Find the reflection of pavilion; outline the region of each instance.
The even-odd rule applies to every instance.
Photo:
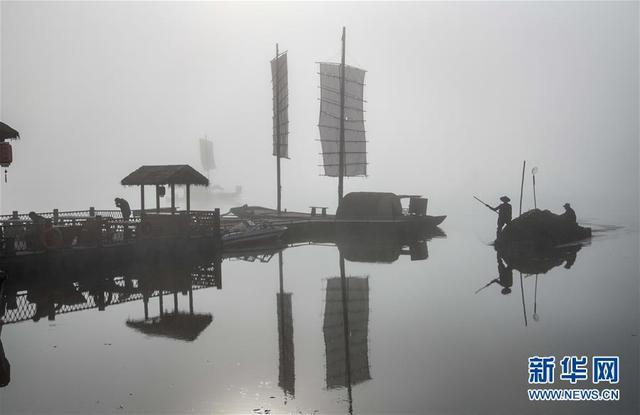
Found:
[[[148,303],[151,298],[157,297],[162,316],[164,313],[163,302],[167,294],[173,295],[174,308],[177,308],[178,294],[188,295],[190,313],[193,313],[193,291],[211,287],[221,288],[221,272],[220,259],[204,265],[196,265],[189,261],[170,260],[157,262],[153,264],[140,264],[124,269],[109,269],[103,268],[80,271],[45,274],[32,278],[13,278],[9,276],[4,293],[0,299],[0,317],[5,324],[15,323],[32,319],[36,321],[44,317],[52,321],[57,315],[96,308],[102,312],[111,306],[127,302],[142,300],[144,305],[145,319],[148,319]]]
[[[352,386],[371,379],[368,354],[369,291],[369,282],[368,277],[346,277],[344,256],[340,255],[340,277],[328,278],[326,286],[326,297],[323,330],[325,342],[326,362],[326,385],[328,389],[347,388],[349,405],[349,413],[352,413]]]

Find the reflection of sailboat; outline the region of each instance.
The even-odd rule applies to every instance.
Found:
[[[577,258],[577,252],[581,250],[585,245],[581,244],[557,246],[540,249],[535,249],[514,244],[496,249],[499,255],[507,262],[510,267],[523,273],[531,275],[538,274],[545,274],[554,268],[564,264],[564,268],[568,269],[572,267]]]
[[[327,389],[347,388],[349,404],[349,412],[352,413],[352,386],[371,379],[368,354],[369,291],[369,282],[368,277],[345,277],[345,260],[340,254],[340,277],[328,278],[326,288],[326,297],[323,330],[325,342],[326,362],[326,385]]]
[[[393,263],[402,255],[409,255],[412,261],[421,260],[426,260],[428,256],[427,242],[434,238],[441,238],[447,236],[437,227],[429,232],[425,232],[415,236],[409,237],[400,232],[383,232],[375,228],[366,229],[358,232],[352,232],[348,229],[339,228],[336,232],[335,242],[344,258],[353,262],[364,262]]]
[[[279,372],[278,385],[284,392],[286,396],[295,397],[295,362],[293,333],[292,293],[288,293],[284,292],[283,271],[283,254],[279,251],[279,291],[277,294],[278,339],[279,349]]]

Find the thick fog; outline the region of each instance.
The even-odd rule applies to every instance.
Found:
[[[14,162],[0,186],[2,212],[61,209],[112,208],[115,195],[128,198],[135,209],[139,204],[137,188],[122,188],[120,180],[142,164],[189,164],[199,169],[198,138],[206,135],[214,141],[217,169],[212,172],[212,182],[231,190],[238,184],[244,187],[240,202],[275,207],[276,160],[271,154],[272,114],[270,60],[274,57],[276,42],[289,53],[290,160],[283,160],[283,207],[306,211],[310,205],[336,207],[338,180],[320,175],[318,61],[339,61],[341,28],[347,26],[346,63],[367,69],[365,93],[369,177],[346,179],[345,192],[367,190],[422,194],[429,198],[429,212],[467,221],[486,220],[492,225],[495,218],[471,198],[474,194],[496,204],[498,196],[509,194],[517,211],[522,161],[527,160],[524,208],[533,207],[530,168],[537,166],[537,205],[560,212],[565,201],[571,202],[582,220],[638,227],[639,43],[638,3],[353,3],[257,3],[1,3],[1,120],[19,130],[23,139],[14,143]]]

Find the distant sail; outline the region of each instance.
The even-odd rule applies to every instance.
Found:
[[[345,65],[344,137],[345,141],[344,176],[363,176],[367,174],[366,144],[364,123],[363,94],[365,70],[353,67]],[[322,146],[323,164],[326,176],[339,177],[340,123],[340,113],[341,65],[333,63],[320,63],[320,78],[321,102],[319,122],[320,138]]]
[[[294,353],[293,330],[292,301],[292,293],[277,293],[277,301],[279,352],[279,371],[278,386],[288,395],[292,397],[295,396],[295,360]]]
[[[346,277],[347,296],[346,311],[349,336],[348,340],[350,368],[347,364],[346,354],[347,346],[345,339],[342,287],[342,281],[340,277],[336,277],[327,279],[326,292],[326,299],[323,328],[326,356],[326,385],[328,389],[348,386],[347,371],[350,371],[351,386],[371,379],[369,366],[368,351],[369,292],[369,282],[367,277]]]
[[[279,120],[280,130],[280,158],[289,158],[288,151],[288,81],[287,54],[285,51],[277,57],[271,60],[271,64],[273,91],[273,155],[277,157],[277,125]]]
[[[212,141],[211,141],[206,138],[201,138],[199,141],[200,147],[200,151],[201,163],[204,171],[208,171],[212,170],[216,168],[213,151],[213,145]]]

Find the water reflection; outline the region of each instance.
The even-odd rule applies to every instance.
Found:
[[[577,254],[584,246],[589,245],[589,241],[577,244],[548,247],[514,244],[496,247],[497,272],[498,276],[490,281],[485,285],[476,290],[475,295],[494,284],[500,287],[502,295],[509,295],[512,291],[514,270],[519,272],[520,286],[522,302],[524,325],[528,326],[528,317],[525,299],[524,280],[530,277],[535,277],[533,320],[537,322],[540,318],[537,307],[539,275],[547,273],[557,267],[562,266],[566,269],[570,269],[575,263],[577,259]]]
[[[177,313],[178,292],[189,296],[190,315],[193,315],[193,290],[214,287],[221,288],[221,259],[216,259],[211,262],[192,262],[193,258],[178,260],[174,258],[144,263],[137,263],[127,267],[105,267],[81,269],[74,267],[59,269],[55,272],[34,274],[16,274],[7,280],[0,302],[0,315],[5,325],[31,319],[36,322],[45,317],[50,321],[54,321],[57,315],[67,313],[91,309],[105,311],[108,306],[134,301],[143,300],[145,320],[149,320],[148,309],[149,298],[158,297],[160,306],[160,317],[163,317],[163,299],[166,294],[173,294],[175,307],[173,315]],[[180,315],[166,318],[164,325],[169,325],[172,318],[177,318],[175,324],[183,324],[187,322]],[[154,320],[156,324],[162,318]]]
[[[2,341],[2,333],[3,323],[1,319],[2,315],[0,310],[0,387],[6,387],[10,382],[10,364],[5,354],[4,347]],[[5,280],[5,275],[2,273],[0,273],[0,299],[2,299],[4,295]]]
[[[353,403],[352,386],[366,381],[371,380],[368,347],[369,299],[369,281],[368,276],[346,276],[345,269],[345,257],[340,253],[340,276],[329,278],[326,282],[326,295],[323,325],[323,331],[325,343],[326,367],[326,389],[346,388],[348,396],[348,413],[353,414]]]
[[[283,391],[286,397],[295,398],[295,360],[294,349],[293,326],[292,293],[284,292],[283,259],[283,252],[278,252],[279,270],[279,291],[276,295],[277,303],[278,333],[279,357],[279,368],[278,385]]]
[[[581,244],[567,245],[543,248],[537,248],[525,246],[511,245],[497,250],[499,256],[507,262],[509,267],[518,271],[524,274],[544,274],[557,267],[563,265],[565,269],[570,269],[576,261],[578,252],[589,242]]]
[[[353,232],[337,230],[335,243],[344,259],[354,262],[379,263],[392,263],[398,260],[401,255],[409,255],[412,261],[428,259],[428,251],[427,242],[435,238],[443,238],[447,236],[441,229],[437,227],[419,235],[408,236],[398,232],[386,232],[379,230],[364,232]]]

